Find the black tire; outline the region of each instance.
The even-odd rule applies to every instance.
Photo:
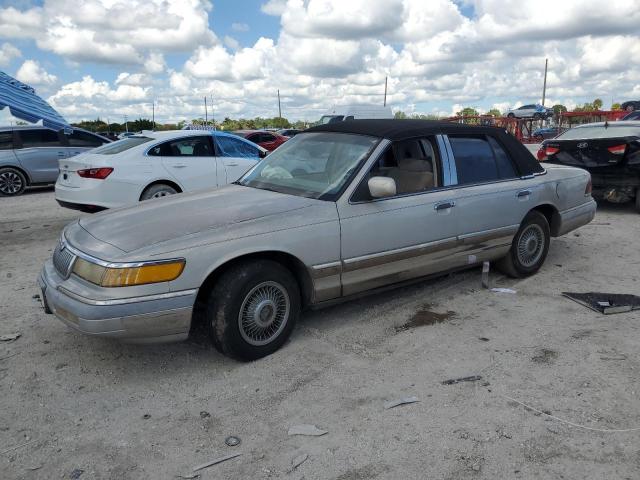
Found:
[[[522,222],[520,227],[513,240],[512,245],[508,253],[501,259],[496,262],[496,268],[512,278],[522,278],[536,273],[542,266],[547,256],[550,242],[550,230],[548,222],[545,216],[540,212],[533,210],[528,213]]]
[[[509,118],[514,118],[515,116],[515,114],[513,113],[508,113],[507,116]]]
[[[640,188],[636,190],[635,205],[636,210],[639,214],[640,212]]]
[[[0,196],[17,196],[23,194],[27,186],[27,180],[24,174],[19,170],[9,167],[0,168]]]
[[[301,306],[299,285],[290,271],[277,262],[269,260],[251,260],[233,266],[220,277],[209,295],[206,313],[206,319],[210,338],[214,346],[225,355],[244,361],[249,361],[261,358],[274,352],[282,346],[290,335],[300,314]],[[242,316],[241,310],[245,312]]]
[[[536,113],[533,114],[533,118],[534,120],[538,120],[542,119],[542,115],[541,114],[536,112]]]
[[[159,198],[180,193],[175,188],[167,184],[162,183],[158,183],[150,186],[145,189],[142,194],[140,200],[143,201],[155,198]]]

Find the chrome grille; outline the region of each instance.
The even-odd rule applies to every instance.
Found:
[[[56,248],[53,255],[53,264],[56,270],[63,278],[67,278],[70,274],[71,267],[73,262],[76,256],[68,250],[63,242],[60,242]]]

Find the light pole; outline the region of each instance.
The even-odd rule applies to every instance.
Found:
[[[127,115],[124,115],[125,127],[126,132],[128,133],[128,119]]]

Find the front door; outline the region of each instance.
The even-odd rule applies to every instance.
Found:
[[[32,183],[55,183],[58,175],[58,160],[67,158],[67,152],[58,133],[52,130],[44,128],[39,128],[35,129],[15,129],[18,136],[19,142],[14,151],[20,163],[29,176]]]
[[[341,230],[342,264],[343,271],[342,278],[343,295],[348,295],[444,270],[455,266],[450,261],[457,246],[457,209],[452,201],[451,191],[443,187],[443,166],[435,138],[427,137],[392,143],[379,157],[348,200],[338,202]],[[373,177],[383,177],[392,178],[396,185],[396,195],[385,198],[372,199],[368,187],[368,180]]]
[[[215,154],[211,135],[204,135],[200,136],[189,136],[169,141],[157,146],[153,150],[158,150],[162,158],[162,163],[169,175],[173,177],[182,188],[186,191],[208,188],[214,188],[218,186],[218,179]]]

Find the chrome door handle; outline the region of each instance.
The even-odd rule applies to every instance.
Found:
[[[238,163],[232,162],[226,162],[225,165],[228,166],[238,166]]]
[[[526,197],[531,195],[531,190],[524,190],[517,193],[517,198],[521,198]]]
[[[175,164],[171,166],[174,168],[184,168],[188,166],[185,164]]]
[[[444,210],[447,209],[451,208],[455,206],[455,202],[453,201],[449,201],[447,202],[443,202],[438,204],[434,207],[436,211]]]

